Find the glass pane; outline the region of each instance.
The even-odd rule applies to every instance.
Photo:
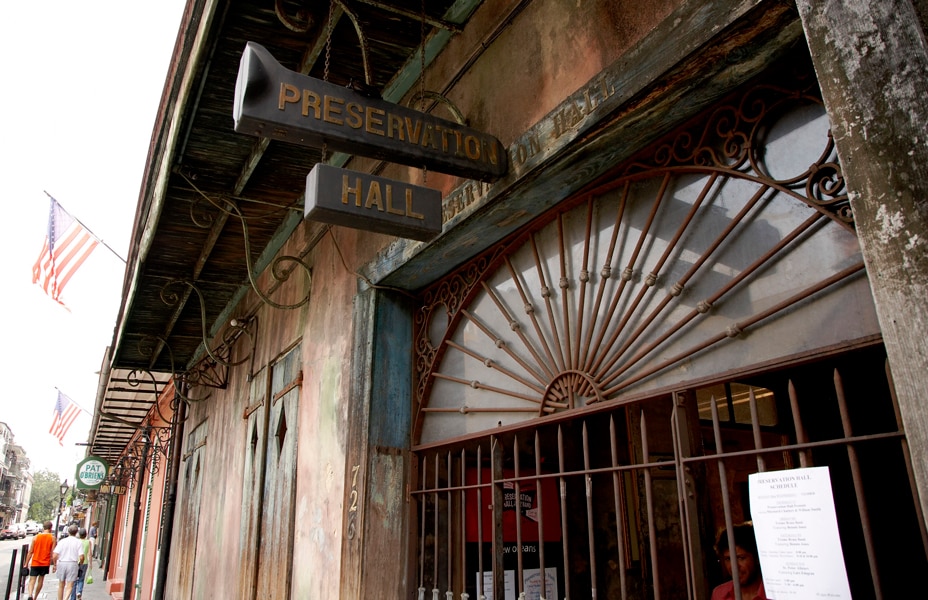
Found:
[[[730,387],[735,418],[735,422],[748,425],[752,423],[750,409],[750,390],[753,389],[757,407],[759,426],[773,426],[778,423],[775,400],[773,392],[765,388],[755,387],[737,383],[732,383]]]
[[[700,419],[711,421],[712,417],[711,408],[711,400],[714,396],[718,406],[719,421],[723,423],[730,421],[731,417],[729,412],[727,396],[724,384],[719,384],[710,387],[702,388],[696,391],[698,409]]]

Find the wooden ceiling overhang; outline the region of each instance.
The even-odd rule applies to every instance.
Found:
[[[156,378],[160,390],[172,376],[179,377],[195,369],[200,383],[221,387],[226,373],[204,342],[228,326],[232,308],[250,285],[249,262],[255,274],[263,270],[302,220],[306,176],[320,159],[322,149],[236,133],[233,129],[234,91],[242,53],[248,41],[263,45],[286,68],[342,86],[372,88],[386,100],[399,103],[417,83],[423,63],[420,53],[423,46],[426,65],[467,21],[483,0],[345,0],[302,2],[287,0],[189,0],[183,15],[153,131],[140,193],[107,377],[102,376],[90,438],[91,452],[110,457],[133,436],[157,396],[139,392],[129,401],[119,381]],[[121,414],[120,419],[108,419],[99,413]]]

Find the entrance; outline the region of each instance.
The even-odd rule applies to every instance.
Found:
[[[815,466],[829,467],[848,580],[855,597],[896,597],[908,589],[909,574],[926,568],[925,535],[907,466],[909,458],[880,344],[788,367],[594,411],[569,419],[554,419],[420,452],[417,498],[420,504],[418,573],[424,589],[467,591],[471,597],[525,598],[704,598],[724,577],[712,548],[718,533],[729,525],[751,520],[747,478],[752,473]],[[473,536],[480,527],[483,555],[476,554]],[[479,480],[475,475],[478,464],[483,466]]]
[[[909,473],[910,462],[841,173],[810,68],[777,72],[719,104],[515,235],[424,291],[416,335],[417,375],[415,431],[416,569],[420,597],[463,593],[490,598],[706,598],[722,577],[711,546],[720,529],[751,519],[746,480],[751,473],[816,466],[829,468],[847,572],[854,597],[891,597],[906,571],[925,567],[927,541]]]

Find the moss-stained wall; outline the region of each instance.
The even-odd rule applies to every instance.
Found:
[[[598,169],[674,122],[663,123],[640,102],[655,81],[739,19],[762,4],[777,7],[772,24],[787,11],[781,3],[744,0],[634,2],[630,0],[536,0],[528,2],[490,0],[482,4],[466,29],[452,39],[427,72],[424,89],[440,91],[466,115],[469,125],[496,136],[515,152],[535,129],[539,138],[526,146],[535,154],[511,174],[496,184],[484,184],[367,159],[353,159],[346,167],[438,188],[446,195],[471,193],[473,203],[450,214],[450,226],[461,227],[462,235],[447,232],[433,244],[421,244],[357,230],[303,222],[279,254],[298,256],[313,268],[311,302],[291,311],[264,305],[253,292],[246,295],[234,314],[254,317],[255,356],[231,369],[227,388],[193,391],[203,401],[191,405],[187,431],[208,420],[208,439],[203,449],[205,470],[197,533],[175,537],[174,546],[196,546],[174,556],[196,556],[196,573],[192,598],[254,598],[239,577],[242,537],[243,479],[248,433],[243,416],[250,403],[251,377],[299,342],[302,353],[290,598],[408,598],[416,584],[410,580],[407,488],[413,357],[411,338],[415,306],[407,290],[371,288],[400,268],[416,272],[397,278],[397,282],[428,283],[576,189]],[[307,281],[299,269],[271,295],[277,304],[295,303],[305,294]],[[649,119],[619,151],[614,149],[631,106],[637,119]],[[691,111],[750,74],[742,70],[687,107]],[[665,89],[655,97],[670,111],[678,102]],[[691,61],[676,78],[696,77],[699,67]],[[544,180],[552,160],[563,160],[555,171],[560,180]],[[274,284],[267,272],[259,278],[262,290]],[[724,57],[716,56],[711,76],[720,72]],[[512,208],[505,214],[485,210],[493,205]],[[752,40],[750,29],[730,45]],[[180,581],[179,567],[172,567],[172,582]],[[616,77],[608,82],[600,79],[606,69]],[[276,507],[265,503],[260,510],[274,512]],[[260,544],[282,543],[265,537]],[[432,259],[410,261],[416,255]]]

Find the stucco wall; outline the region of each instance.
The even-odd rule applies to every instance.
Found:
[[[336,598],[364,592],[371,598],[380,582],[387,590],[402,585],[406,548],[402,534],[377,540],[378,531],[389,530],[392,523],[370,524],[352,544],[370,545],[381,559],[398,565],[391,573],[365,572],[366,587],[344,583],[358,578],[366,567],[363,558],[346,570],[343,563],[347,485],[354,464],[366,478],[357,482],[364,494],[383,521],[403,520],[405,498],[397,497],[400,460],[385,460],[389,453],[355,447],[367,443],[367,428],[350,438],[349,414],[371,399],[359,394],[372,368],[353,361],[376,353],[357,352],[356,344],[359,319],[372,319],[375,311],[354,309],[368,283],[357,273],[378,262],[389,265],[396,256],[380,261],[396,241],[386,236],[336,226],[326,233],[318,223],[303,222],[280,253],[301,256],[312,268],[312,299],[307,305],[290,311],[263,305],[252,292],[240,303],[237,313],[257,315],[257,342],[254,359],[232,368],[227,389],[194,390],[197,398],[210,397],[191,406],[188,431],[208,419],[203,490],[197,539],[175,539],[174,546],[195,543],[196,574],[191,597],[237,598],[239,560],[244,459],[247,434],[242,415],[249,402],[248,372],[263,369],[291,345],[301,341],[303,378],[301,382],[291,598]],[[467,30],[456,36],[430,69],[424,88],[441,91],[465,113],[469,125],[496,136],[508,147],[528,130],[566,105],[564,100],[580,91],[567,107],[573,109],[553,125],[557,134],[542,141],[550,149],[578,136],[578,124],[592,113],[592,107],[618,91],[595,80],[605,67],[617,68],[624,54],[662,23],[669,32],[678,26],[671,11],[686,3],[672,0],[650,3],[645,10],[638,2],[536,0],[528,3],[491,1],[482,4]],[[441,174],[387,164],[380,175],[439,187],[447,195],[465,182]],[[305,279],[298,273],[273,294],[276,303],[296,302],[305,292]],[[702,21],[689,26],[690,38],[704,42],[714,34]],[[376,168],[376,161],[356,158],[346,166],[363,172]],[[454,243],[480,245],[505,233],[490,226],[485,240],[459,240]],[[376,323],[379,335],[390,336],[390,326],[408,328],[408,321]],[[732,1],[719,3],[745,12],[756,3]],[[693,18],[711,21],[712,11],[689,11]],[[637,56],[636,70],[647,71],[649,57]],[[271,286],[267,272],[259,280],[263,290]],[[451,262],[433,268],[436,274],[454,267]],[[399,379],[413,376],[410,370],[393,374]],[[676,48],[683,55],[693,48]]]

